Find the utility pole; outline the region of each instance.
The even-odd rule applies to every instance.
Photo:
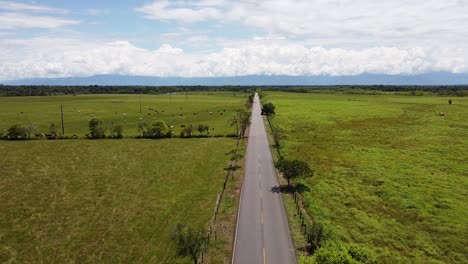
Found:
[[[63,136],[65,132],[64,131],[64,119],[63,110],[63,106],[62,104],[60,108],[61,110],[61,122],[62,134]]]

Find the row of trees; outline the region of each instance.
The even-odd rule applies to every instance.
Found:
[[[54,123],[50,123],[48,127],[48,133],[46,134],[40,133],[36,124],[27,124],[23,125],[19,124],[16,124],[10,127],[5,131],[0,131],[0,138],[6,138],[4,139],[14,140],[29,139],[33,138],[39,139],[45,137],[49,139],[55,139],[59,138],[58,127]]]
[[[0,96],[38,96],[61,95],[93,94],[154,94],[177,93],[182,93],[202,91],[226,91],[246,93],[250,93],[254,90],[252,87],[238,86],[100,86],[96,85],[84,86],[59,86],[37,85],[24,85],[20,86],[6,85],[0,85]]]
[[[22,140],[47,138],[48,139],[57,139],[78,138],[78,136],[67,137],[58,133],[58,128],[54,123],[50,123],[46,134],[40,132],[36,124],[28,124],[24,125],[16,124],[4,131],[0,131],[0,138],[11,140]],[[85,135],[86,138],[91,139],[104,139],[106,138],[119,139],[123,138],[124,127],[120,124],[116,124],[112,123],[110,127],[106,127],[103,121],[97,118],[92,118],[88,123],[89,133]],[[169,127],[163,120],[158,120],[149,125],[142,121],[138,123],[137,129],[140,134],[139,138],[169,138],[174,136],[173,127]],[[210,130],[209,125],[201,124],[197,126],[190,125],[185,127],[184,125],[179,137],[193,137],[195,132],[199,132],[199,136],[210,136]]]
[[[250,93],[255,90],[255,87],[243,86],[99,86],[95,85],[87,86],[46,86],[28,85],[22,86],[0,85],[0,96],[41,96],[69,94],[71,95],[82,94],[156,94],[180,92],[207,91],[226,91]],[[338,93],[349,93],[374,94],[371,92],[404,92],[410,95],[420,95],[420,92],[427,92],[441,95],[464,96],[468,96],[468,86],[464,85],[456,86],[412,86],[404,85],[400,86],[392,85],[337,85],[333,86],[263,86],[261,89],[271,91],[281,91],[303,93],[315,92]]]

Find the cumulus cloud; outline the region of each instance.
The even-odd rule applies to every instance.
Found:
[[[93,42],[76,39],[37,38],[20,40],[0,40],[0,80],[8,80],[26,78],[49,77],[86,76],[97,74],[110,74],[193,77],[198,76],[232,76],[262,74],[285,75],[354,75],[364,73],[409,74],[433,71],[467,72],[467,66],[463,50],[442,49],[381,47],[367,48],[358,50],[338,48],[310,47],[294,44],[265,44],[249,42],[237,47],[223,49],[219,51],[206,54],[190,53],[167,44],[155,50],[142,49],[126,41],[102,42]]]

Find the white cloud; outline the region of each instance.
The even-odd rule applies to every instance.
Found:
[[[191,8],[190,4],[185,4],[176,1],[170,2],[167,0],[160,0],[136,9],[138,11],[144,13],[146,18],[150,19],[161,20],[178,20],[184,22],[190,23],[203,21],[205,20],[218,19],[223,14],[219,10],[213,7],[204,5],[200,1],[197,9]]]
[[[172,21],[185,24],[206,21],[214,21],[220,23],[230,23],[263,30],[266,34],[292,36],[304,36],[326,44],[328,40],[337,43],[347,43],[360,41],[361,45],[375,44],[382,45],[404,45],[422,42],[439,43],[446,43],[451,41],[468,40],[468,1],[462,0],[394,0],[386,1],[364,0],[297,0],[293,1],[275,0],[204,0],[182,1],[157,0],[135,9],[149,19],[168,21]]]
[[[28,28],[46,28],[48,29],[57,28],[70,25],[75,25],[80,23],[80,21],[60,18],[48,16],[43,16],[31,15],[23,13],[0,13],[0,29],[5,29]]]
[[[17,11],[24,11],[41,12],[48,13],[61,14],[65,14],[69,13],[69,11],[65,9],[55,8],[49,7],[47,6],[35,5],[20,3],[8,1],[0,1],[0,10]]]
[[[190,53],[166,44],[155,50],[150,50],[139,48],[126,41],[102,42],[93,42],[75,39],[35,38],[36,39],[0,40],[0,80],[8,80],[26,78],[49,77],[84,76],[99,74],[114,74],[160,76],[182,76],[186,77],[203,76],[225,76],[263,74],[288,75],[353,75],[363,73],[410,74],[434,71],[468,72],[467,58],[462,49],[444,49],[379,47],[356,50],[351,49],[315,47],[310,48],[295,44],[264,44],[253,41],[231,48],[226,48],[219,51],[206,54]]]

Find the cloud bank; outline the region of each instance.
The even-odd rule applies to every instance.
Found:
[[[119,20],[110,20],[115,31],[109,32],[109,38],[103,37],[99,41],[73,30],[79,26],[93,24],[84,17],[72,20],[69,15],[77,12],[53,7],[0,0],[0,80],[13,80],[22,78],[87,76],[98,74],[121,74],[126,75],[198,77],[253,75],[356,75],[364,73],[393,74],[407,75],[441,71],[460,73],[468,73],[468,0],[397,0],[385,1],[363,0],[297,0],[293,1],[275,0],[156,0],[135,8],[131,11],[134,16],[144,17],[148,28],[155,27],[157,34],[144,36],[157,41],[159,48],[142,48],[124,37],[119,37]],[[82,11],[88,18],[93,15],[93,19],[111,17],[114,12],[90,8]],[[29,31],[29,38],[15,33]],[[168,28],[173,31],[165,31],[161,28]]]
[[[375,47],[358,50],[338,48],[310,47],[292,44],[261,44],[249,42],[235,48],[225,48],[219,51],[205,54],[189,53],[167,44],[153,50],[139,48],[126,41],[116,41],[107,43],[95,42],[88,42],[77,39],[38,38],[21,40],[0,40],[0,80],[9,80],[25,78],[84,76],[99,74],[120,74],[125,75],[198,77],[256,75],[266,74],[273,75],[355,75],[363,73],[414,74],[435,71],[464,72],[468,70],[462,55],[453,50],[435,50],[420,48]]]

